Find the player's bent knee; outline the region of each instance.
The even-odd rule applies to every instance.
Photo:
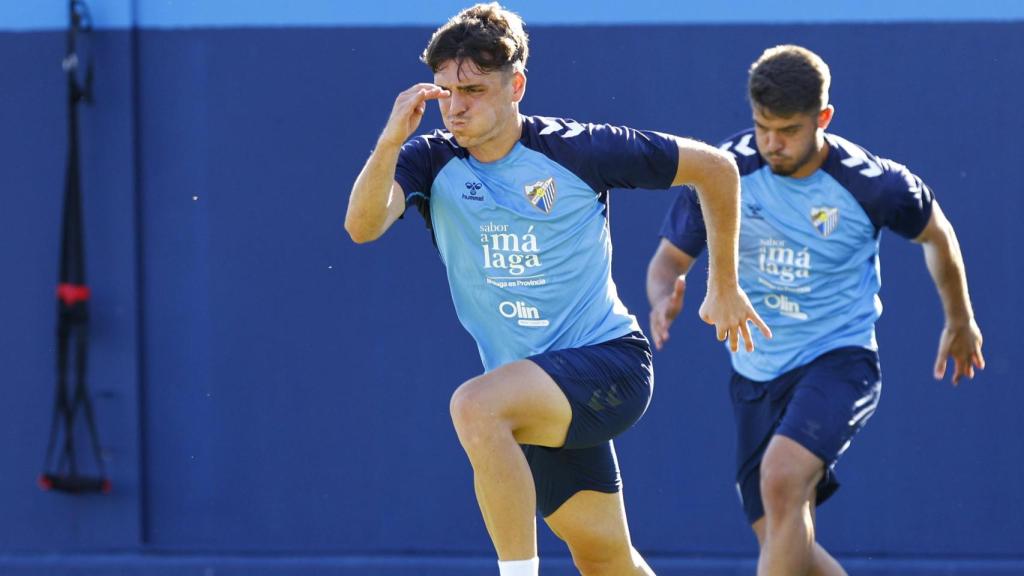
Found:
[[[500,420],[494,417],[494,409],[489,403],[486,394],[477,380],[470,380],[460,386],[453,394],[450,401],[450,412],[454,426],[463,444],[470,443],[485,442],[489,433],[498,431],[502,424]]]
[[[470,380],[456,389],[450,400],[450,413],[454,424],[457,429],[468,428],[478,421],[487,408],[474,381]]]

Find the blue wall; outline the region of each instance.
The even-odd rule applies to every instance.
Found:
[[[104,29],[91,42],[97,61],[97,104],[82,113],[88,266],[94,292],[91,381],[115,487],[113,495],[76,498],[39,492],[32,484],[42,462],[52,398],[54,302],[64,145],[63,37],[56,31],[0,33],[0,54],[9,55],[9,72],[0,83],[0,182],[5,183],[0,204],[0,363],[6,395],[0,417],[8,441],[2,444],[0,563],[5,574],[202,573],[213,565],[219,574],[471,574],[491,565],[493,555],[473,499],[470,471],[446,416],[449,393],[480,369],[474,346],[455,318],[439,260],[419,217],[409,217],[374,245],[354,246],[340,229],[349,189],[400,89],[430,76],[416,60],[431,28],[332,28]],[[845,489],[819,513],[820,538],[859,574],[1010,573],[1024,572],[1024,497],[1019,490],[1024,445],[1015,422],[1024,394],[1009,369],[1021,305],[1018,221],[1024,189],[1011,175],[1022,159],[1014,138],[1024,127],[1018,95],[1024,88],[1024,22],[799,25],[535,26],[525,112],[634,125],[716,140],[750,123],[743,93],[746,66],[766,45],[801,43],[820,52],[833,68],[834,131],[909,165],[932,186],[959,233],[990,368],[958,390],[929,378],[941,322],[941,309],[918,248],[888,234],[883,241],[884,316],[878,325],[886,383],[881,408],[839,465]],[[703,282],[698,271],[670,348],[656,356],[657,390],[651,410],[618,444],[634,540],[663,574],[749,572],[755,545],[732,490],[731,415],[726,394],[727,357],[695,315]],[[616,192],[611,200],[616,276],[622,298],[646,324],[643,275],[670,193]],[[568,574],[563,547],[545,532],[541,546],[547,565]]]

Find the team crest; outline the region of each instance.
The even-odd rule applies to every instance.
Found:
[[[556,185],[553,177],[549,177],[548,179],[539,181],[524,187],[527,200],[538,209],[545,213],[551,213],[557,196]]]
[[[823,237],[828,237],[837,228],[839,220],[839,209],[826,207],[812,207],[810,216],[812,224],[815,228]]]

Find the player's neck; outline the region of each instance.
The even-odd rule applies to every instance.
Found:
[[[509,153],[520,139],[522,134],[523,124],[522,116],[517,112],[503,128],[492,138],[478,146],[466,149],[478,162],[488,163],[494,162],[503,158]]]
[[[817,150],[807,162],[792,174],[788,177],[796,179],[800,179],[808,177],[815,173],[824,163],[829,153],[829,144],[822,138]]]

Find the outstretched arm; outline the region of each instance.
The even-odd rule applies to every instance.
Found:
[[[771,331],[752,307],[746,295],[739,287],[737,270],[739,223],[739,174],[733,159],[726,153],[706,144],[679,137],[679,161],[673,185],[693,185],[697,191],[706,228],[709,265],[707,294],[700,310],[700,316],[706,323],[715,325],[717,338],[722,342],[728,337],[731,350],[737,351],[739,335],[743,336],[748,351],[753,351],[753,342],[749,332],[748,321],[754,322],[766,337],[771,338]]]
[[[948,358],[952,356],[955,364],[952,379],[954,385],[958,384],[961,375],[973,379],[975,368],[984,369],[985,361],[982,352],[983,337],[975,319],[969,296],[965,268],[955,231],[935,202],[929,222],[922,233],[914,241],[922,244],[927,266],[940,295],[944,310],[945,322],[934,367],[934,378],[942,379],[946,371]]]
[[[669,338],[669,328],[681,310],[686,286],[685,277],[696,259],[663,238],[656,252],[649,263],[647,274],[646,291],[651,308],[650,317],[650,328],[655,348],[660,350]]]
[[[387,124],[379,138],[376,147],[357,178],[352,188],[345,220],[345,229],[356,243],[370,242],[380,237],[405,211],[404,192],[394,178],[401,146],[414,132],[422,120],[427,100],[446,97],[451,93],[433,84],[419,83],[402,92],[397,98]]]

